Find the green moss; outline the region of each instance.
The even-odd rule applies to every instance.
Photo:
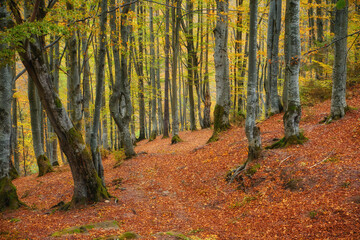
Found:
[[[260,164],[256,164],[252,166],[246,171],[246,174],[252,176],[256,173],[259,168],[260,170],[261,165]]]
[[[318,211],[310,211],[309,214],[309,216],[311,219],[315,219],[318,213],[316,212]]]
[[[16,209],[20,207],[20,206],[24,204],[20,202],[17,195],[16,188],[11,182],[10,178],[6,177],[0,179],[0,211],[2,211],[6,209]]]
[[[152,131],[150,137],[149,138],[149,142],[150,142],[156,139],[157,133],[154,131]]]
[[[39,174],[38,176],[40,177],[46,174],[54,171],[49,160],[46,156],[47,155],[39,155],[37,159],[37,163],[39,170]]]
[[[291,145],[295,145],[299,144],[301,145],[307,141],[308,139],[304,136],[302,132],[300,132],[298,136],[292,136],[288,138],[285,138],[285,137],[281,139],[275,143],[269,146],[265,147],[265,149],[270,149],[285,148]]]
[[[228,123],[224,123],[223,120],[225,113],[224,107],[220,105],[216,104],[214,111],[214,132],[219,132],[224,131],[230,128],[230,124]]]
[[[172,137],[171,144],[175,144],[180,142],[184,142],[183,141],[178,135],[176,135]]]
[[[11,164],[10,167],[9,175],[11,179],[12,180],[13,180],[19,177],[19,175],[15,167]]]
[[[57,97],[56,97],[54,102],[57,108],[60,108],[58,109],[62,108],[62,104],[60,99]]]
[[[207,144],[210,143],[215,142],[219,140],[219,132],[215,131],[214,131],[212,136],[211,136],[207,142]]]
[[[74,128],[71,128],[68,132],[68,133],[70,137],[69,142],[71,144],[78,143],[85,144],[83,138],[82,134],[73,127]]]
[[[167,235],[176,237],[178,239],[185,240],[189,240],[191,239],[184,235],[185,234],[170,231],[165,233]]]
[[[237,202],[231,205],[230,208],[237,208],[242,207],[246,205],[252,201],[256,200],[257,198],[256,196],[252,196],[246,195],[241,202]]]
[[[96,228],[96,229],[100,228],[105,229],[117,229],[119,228],[119,224],[115,221],[107,221],[103,222],[93,223],[81,226],[77,226],[64,229],[56,232],[52,234],[52,237],[60,237],[64,235],[71,234],[87,233],[89,231],[88,230]]]
[[[134,239],[138,238],[137,234],[136,234],[132,232],[127,232],[123,233],[122,235],[120,235],[118,239],[121,240]]]

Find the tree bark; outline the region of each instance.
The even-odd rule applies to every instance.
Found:
[[[103,97],[102,95],[104,91],[105,68],[106,46],[106,38],[107,8],[107,0],[102,0],[100,3],[101,14],[100,17],[99,48],[97,56],[96,75],[96,87],[95,108],[93,116],[93,122],[91,134],[90,144],[94,165],[98,175],[102,180],[102,181],[105,186],[104,174],[104,170],[101,157],[100,150],[98,144],[98,133],[100,125],[100,116],[102,104]]]
[[[157,89],[155,77],[155,46],[154,30],[153,23],[153,12],[152,3],[150,3],[149,11],[150,43],[150,77],[152,94],[151,95],[151,118],[152,126],[151,133],[149,136],[149,141],[155,140],[158,132],[158,128],[156,116],[157,110]]]
[[[17,209],[21,204],[18,198],[15,186],[11,182],[9,174],[10,168],[9,161],[11,161],[11,112],[11,106],[13,94],[12,87],[13,72],[11,68],[11,64],[5,61],[9,60],[0,57],[1,64],[0,69],[0,141],[0,211],[7,209]],[[11,26],[10,17],[10,15],[6,7],[6,0],[0,0],[0,32],[3,32]],[[0,51],[3,51],[9,48],[8,44],[2,43],[0,46]]]
[[[215,40],[214,58],[215,66],[216,96],[216,104],[214,112],[214,132],[213,136],[219,132],[227,129],[230,127],[229,118],[229,113],[231,105],[230,100],[229,68],[228,49],[228,18],[227,14],[229,5],[228,0],[216,0],[217,10],[217,19],[216,26],[214,30]]]
[[[286,5],[285,28],[285,76],[285,81],[287,93],[286,111],[283,118],[284,122],[285,134],[285,139],[290,141],[297,140],[301,138],[300,133],[299,124],[301,116],[301,110],[299,90],[299,79],[300,65],[301,49],[300,30],[299,26],[300,22],[300,0],[287,0]]]
[[[130,87],[127,74],[127,61],[126,57],[130,27],[124,25],[126,21],[127,15],[130,9],[130,5],[125,5],[122,10],[121,21],[121,45],[122,43],[121,59],[120,61],[119,46],[118,31],[115,20],[116,18],[116,12],[112,12],[112,17],[110,18],[111,36],[111,40],[113,44],[113,49],[115,72],[115,83],[113,91],[109,101],[109,106],[111,114],[122,135],[122,139],[124,143],[125,153],[126,157],[130,158],[136,155],[133,146],[129,129],[129,124],[131,120],[132,110]],[[115,5],[115,1],[111,0],[112,7]],[[130,0],[126,0],[126,4],[130,2]]]
[[[258,158],[260,154],[261,150],[261,143],[260,130],[258,126],[256,126],[256,118],[257,96],[256,90],[257,88],[257,26],[258,4],[258,0],[252,0],[249,7],[250,9],[250,22],[249,45],[249,64],[248,73],[247,96],[247,109],[245,125],[245,131],[248,141],[249,145],[248,150],[248,160],[252,160]]]
[[[346,108],[347,110],[346,95],[346,90],[347,68],[347,44],[348,22],[348,15],[349,11],[348,9],[349,5],[348,0],[346,0],[346,6],[340,9],[336,7],[335,14],[335,40],[339,40],[335,42],[334,55],[333,75],[332,77],[333,83],[332,92],[331,109],[330,116],[328,122],[339,119],[345,116]]]
[[[279,49],[279,39],[281,31],[281,20],[282,0],[271,0],[270,5],[268,26],[267,49],[267,64],[268,68],[267,77],[265,82],[266,98],[266,116],[270,116],[278,113],[282,111],[282,106],[278,92],[277,86],[279,70],[279,55],[278,57]]]
[[[166,4],[165,23],[165,87],[164,91],[165,96],[164,101],[164,115],[163,134],[163,138],[165,138],[169,137],[169,127],[170,121],[169,123],[170,118],[169,113],[169,87],[170,75],[169,71],[170,65],[169,57],[170,51],[170,46],[169,27],[170,23],[169,22],[170,17],[169,4],[169,0],[166,0]]]
[[[181,16],[181,0],[174,0],[173,3],[177,7],[172,9],[173,28],[172,37],[173,60],[172,63],[172,99],[171,103],[172,119],[172,138],[171,142],[174,144],[180,142],[181,140],[179,136],[179,125],[178,102],[178,98],[177,94],[178,89],[177,84],[177,70],[179,50],[179,35]]]

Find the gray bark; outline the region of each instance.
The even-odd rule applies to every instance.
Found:
[[[82,96],[80,84],[80,75],[78,57],[78,43],[76,35],[77,35],[76,31],[72,31],[70,38],[67,41],[68,54],[69,60],[69,70],[67,74],[70,82],[68,83],[69,103],[71,120],[72,120],[77,130],[82,131]],[[73,5],[68,2],[66,4],[68,12],[74,9]]]
[[[91,96],[90,83],[90,68],[88,52],[88,43],[86,35],[85,33],[82,37],[82,52],[84,60],[83,61],[83,102],[85,130],[85,139],[86,143],[90,145],[91,133],[91,126],[90,105]]]
[[[278,113],[282,111],[282,107],[278,93],[277,85],[279,72],[279,55],[278,57],[279,49],[279,39],[281,31],[281,20],[282,0],[271,0],[270,5],[268,26],[267,49],[267,60],[268,66],[267,77],[265,82],[266,100],[266,116],[270,116]]]
[[[300,0],[287,0],[286,5],[285,28],[285,82],[286,86],[287,102],[283,104],[286,106],[286,111],[283,118],[284,120],[285,135],[285,139],[288,139],[294,137],[298,138],[300,134],[299,125],[300,120],[301,116],[301,110],[299,90],[299,79],[300,65],[301,49],[300,30],[299,26],[300,22]]]
[[[98,144],[98,133],[100,125],[100,116],[103,97],[102,94],[104,91],[105,67],[106,47],[106,38],[107,8],[107,0],[103,0],[100,2],[100,6],[101,12],[100,19],[99,48],[97,56],[96,77],[96,87],[95,108],[93,116],[93,122],[91,134],[90,144],[94,165],[98,175],[102,180],[105,186],[104,171],[100,151]]]
[[[348,7],[349,5],[348,0],[346,0],[346,6],[341,9],[336,8],[335,13],[335,24],[334,28],[335,32],[335,40],[340,40],[335,43],[334,52],[335,50],[334,57],[333,74],[332,78],[333,82],[331,106],[330,121],[342,118],[345,114],[347,106],[346,99],[346,90],[347,68],[347,38],[346,38],[348,31],[348,14],[349,12]]]
[[[231,105],[230,96],[229,70],[228,47],[228,10],[229,4],[228,0],[216,0],[217,10],[217,19],[216,26],[214,30],[215,40],[214,58],[215,66],[216,96],[216,104],[214,112],[214,133],[227,129],[229,126],[229,113]]]
[[[256,126],[256,119],[257,95],[256,91],[257,87],[257,28],[258,2],[257,0],[251,0],[250,3],[250,22],[249,45],[249,64],[248,73],[247,96],[247,108],[245,126],[245,132],[249,143],[248,158],[250,160],[258,158],[261,150],[261,143],[260,130],[258,126]]]
[[[170,75],[169,71],[170,65],[169,57],[170,51],[170,46],[169,27],[170,23],[169,22],[170,15],[169,6],[169,0],[166,0],[166,4],[165,23],[165,71],[165,84],[164,95],[165,93],[164,102],[164,117],[163,132],[163,136],[164,138],[169,137],[169,123],[170,125],[169,118],[169,89]]]
[[[149,14],[150,36],[150,77],[152,94],[151,95],[151,119],[152,125],[151,134],[149,135],[149,139],[150,141],[156,139],[157,134],[158,132],[158,128],[156,116],[157,104],[157,89],[155,77],[155,46],[154,30],[153,23],[153,12],[152,3],[150,3]]]
[[[11,161],[10,154],[11,156],[11,106],[13,94],[12,88],[13,82],[13,72],[11,68],[11,63],[6,59],[0,58],[1,63],[0,70],[0,141],[0,211],[9,208],[14,209],[20,207],[20,202],[17,197],[16,188],[12,184],[9,175],[10,168],[9,161]],[[0,32],[3,33],[6,29],[10,27],[10,15],[6,7],[6,0],[0,0]],[[9,48],[8,44],[2,43],[0,46],[0,51],[2,51]]]
[[[172,119],[172,143],[177,143],[180,139],[178,135],[179,131],[179,123],[178,102],[178,98],[177,94],[178,89],[177,84],[177,70],[179,50],[179,35],[181,16],[181,0],[176,0],[176,8],[172,9],[173,28],[172,37],[173,60],[172,63],[172,99],[171,103]],[[172,3],[175,4],[175,1]]]
[[[121,23],[121,45],[122,43],[121,59],[120,61],[119,46],[118,31],[115,20],[116,20],[116,12],[111,13],[112,17],[110,18],[111,36],[111,40],[113,44],[113,49],[115,72],[115,83],[113,91],[109,101],[109,106],[111,114],[122,135],[122,139],[124,143],[125,153],[126,157],[129,158],[136,155],[133,145],[129,128],[129,124],[131,120],[132,110],[130,87],[127,74],[127,56],[126,56],[128,44],[128,38],[130,33],[130,27],[123,25],[126,21],[127,15],[130,9],[130,5],[125,5],[122,10]],[[111,0],[112,7],[115,5],[115,1]],[[131,2],[127,0],[126,3]]]

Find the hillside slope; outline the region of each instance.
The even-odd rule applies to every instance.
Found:
[[[243,128],[234,127],[220,137],[220,141],[205,145],[212,132],[211,130],[179,133],[184,142],[174,145],[169,144],[170,140],[157,138],[154,142],[141,141],[135,149],[138,152],[146,152],[133,159],[126,161],[118,168],[113,168],[115,162],[113,154],[104,160],[106,183],[111,194],[118,198],[79,209],[67,211],[53,211],[49,208],[61,201],[70,201],[72,192],[72,180],[68,166],[57,168],[55,172],[42,177],[30,176],[20,178],[14,181],[21,199],[31,208],[2,213],[0,219],[0,239],[26,238],[37,239],[52,239],[51,234],[64,228],[109,220],[117,220],[120,224],[120,229],[91,229],[85,234],[76,234],[63,237],[65,239],[87,239],[120,234],[126,231],[133,231],[145,239],[175,239],[175,237],[166,237],[155,234],[161,232],[179,232],[192,239],[321,239],[329,238],[360,239],[360,234],[360,156],[360,110],[356,109],[349,111],[344,119],[326,125],[317,123],[329,113],[330,100],[303,110],[301,127],[309,140],[303,145],[291,146],[285,149],[265,150],[262,158],[251,164],[249,175],[244,177],[242,187],[236,182],[229,185],[225,180],[226,172],[245,161],[247,153],[247,142]],[[270,145],[274,139],[283,137],[282,115],[278,114],[259,124],[262,134],[263,146]],[[349,93],[348,104],[353,107],[360,107],[360,89],[356,88]]]

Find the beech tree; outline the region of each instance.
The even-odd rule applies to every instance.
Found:
[[[21,205],[17,195],[16,188],[12,183],[9,174],[10,170],[9,159],[10,161],[11,141],[11,105],[13,93],[12,88],[13,72],[11,68],[11,64],[8,59],[1,57],[0,59],[1,63],[0,68],[0,135],[0,211],[8,208],[15,209]],[[8,12],[5,0],[0,0],[0,31],[3,32],[12,25],[9,12]],[[0,45],[0,51],[3,51],[10,46],[4,43]]]
[[[109,197],[108,193],[97,173],[94,166],[89,149],[86,146],[81,133],[75,128],[66,111],[58,95],[54,90],[50,70],[44,55],[46,47],[42,32],[29,32],[27,36],[22,35],[21,38],[16,40],[22,51],[18,51],[22,62],[33,81],[36,87],[43,106],[50,121],[58,137],[61,148],[67,157],[71,170],[74,182],[74,192],[72,200],[68,207],[100,201]],[[47,11],[53,7],[56,2],[52,1],[45,7],[44,1],[39,1],[39,4],[34,5],[30,19],[28,19],[28,23],[33,23],[36,19],[39,23],[45,18]],[[21,28],[24,22],[18,9],[15,2],[9,1],[8,3],[13,15],[15,28]],[[31,31],[30,27],[27,31]]]
[[[261,143],[260,130],[258,126],[256,126],[256,117],[257,95],[256,91],[257,87],[257,26],[258,0],[251,0],[250,3],[250,25],[249,42],[249,64],[248,73],[247,96],[247,108],[245,126],[245,132],[249,143],[248,152],[248,160],[256,159],[259,155],[261,150]]]
[[[278,87],[279,61],[279,39],[281,31],[281,22],[282,0],[271,0],[270,3],[267,39],[267,54],[268,68],[267,77],[265,82],[266,100],[266,116],[270,116],[278,113],[282,111],[282,106],[278,92]]]
[[[214,58],[215,66],[216,95],[216,104],[214,112],[214,131],[213,135],[211,139],[216,139],[218,133],[227,129],[230,127],[229,118],[229,114],[231,105],[230,100],[229,68],[228,49],[228,16],[227,16],[229,4],[228,0],[217,0],[216,5],[217,17],[216,26],[214,30],[215,40]]]
[[[346,97],[347,62],[347,43],[348,21],[348,0],[340,0],[336,6],[335,15],[335,23],[334,27],[335,33],[335,40],[333,73],[332,78],[333,82],[332,93],[331,106],[331,110],[329,118],[326,122],[331,122],[332,120],[336,120],[344,117],[347,108]]]

